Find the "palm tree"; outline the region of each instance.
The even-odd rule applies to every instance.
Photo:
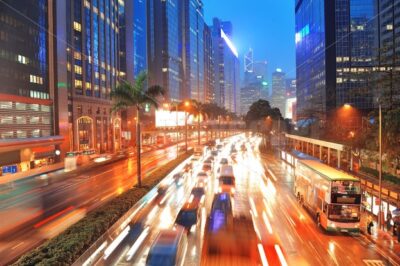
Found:
[[[184,102],[184,107],[185,107],[187,112],[197,116],[198,137],[198,144],[199,146],[201,141],[200,138],[200,127],[201,129],[200,122],[200,115],[204,115],[203,108],[203,104],[197,100],[191,99]]]
[[[129,108],[136,108],[136,129],[137,137],[136,135],[137,157],[137,170],[138,186],[141,187],[141,140],[140,117],[140,110],[144,104],[149,104],[154,107],[158,109],[158,102],[155,97],[159,96],[164,95],[165,92],[163,88],[157,85],[146,88],[147,80],[147,72],[141,72],[137,77],[133,85],[126,80],[122,80],[112,92],[111,96],[114,101],[112,108],[112,112],[117,112],[121,110],[125,110]]]

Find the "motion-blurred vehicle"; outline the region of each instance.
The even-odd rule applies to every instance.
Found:
[[[202,171],[207,172],[211,172],[212,170],[212,162],[205,160],[207,161],[204,161],[202,169]]]
[[[199,172],[197,175],[197,180],[198,182],[202,181],[205,184],[207,184],[209,179],[209,175],[205,172]]]
[[[251,218],[247,217],[235,217],[230,225],[218,228],[215,230],[207,230],[204,235],[204,240],[201,258],[201,265],[236,265],[240,266],[257,265],[262,265],[260,256],[261,256],[260,252],[264,252],[264,250],[258,250],[262,243],[259,243]]]
[[[213,200],[211,209],[210,220],[215,222],[215,221],[219,219],[219,222],[223,223],[227,223],[230,217],[231,218],[232,218],[233,212],[232,201],[229,193],[219,193],[214,195],[214,199]]]
[[[175,224],[182,226],[186,229],[188,233],[190,232],[192,227],[197,225],[200,220],[201,220],[200,213],[200,201],[193,201],[194,196],[193,198],[192,195],[188,202],[185,203],[179,212],[177,217],[175,221]]]
[[[187,248],[187,236],[183,227],[177,226],[173,228],[175,229],[162,230],[157,236],[152,246],[151,247],[146,260],[146,266],[179,266],[184,264],[184,259],[186,254]]]
[[[184,166],[183,171],[186,173],[191,173],[193,166],[191,162],[188,163]]]
[[[220,151],[222,150],[223,146],[222,144],[218,144],[216,147],[217,150]]]
[[[212,156],[218,156],[218,150],[212,150],[211,153]]]
[[[247,151],[246,145],[244,144],[241,145],[241,149],[243,152]]]
[[[165,198],[166,198],[169,187],[168,185],[160,185],[158,189],[157,190],[157,195],[155,199],[155,200],[159,205],[163,205],[161,204],[165,203]]]
[[[174,173],[173,178],[175,182],[178,186],[182,185],[186,176],[186,173],[182,172],[180,172],[175,174]]]
[[[197,186],[192,189],[191,194],[192,199],[193,203],[195,201],[201,202],[199,203],[202,204],[204,203],[205,195],[205,190],[204,186]]]
[[[206,161],[209,161],[214,162],[215,161],[215,157],[211,155],[212,156],[207,157]]]
[[[234,194],[235,192],[235,177],[233,171],[233,167],[229,165],[223,165],[225,166],[221,166],[220,175],[218,179],[218,193],[227,193]]]

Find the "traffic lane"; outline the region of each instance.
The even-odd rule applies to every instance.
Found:
[[[270,218],[272,228],[276,237],[279,238],[288,260],[289,264],[308,265],[319,265],[323,264],[334,265],[364,265],[367,261],[376,260],[384,265],[391,265],[391,263],[383,251],[371,244],[365,241],[361,241],[355,236],[343,234],[328,234],[319,229],[309,214],[302,208],[298,204],[291,190],[287,185],[287,177],[272,172],[273,176],[267,171],[267,177],[262,177],[272,183],[275,189],[275,193],[266,191],[262,195],[257,197],[257,205],[260,211],[264,211],[272,214]],[[273,181],[276,178],[278,182]]]
[[[141,221],[145,228],[149,228],[147,236],[134,256],[131,254],[132,258],[128,261],[132,265],[145,265],[149,250],[160,230],[172,228],[179,211],[185,202],[189,199],[191,190],[195,184],[195,176],[198,171],[198,166],[196,168],[191,176],[187,176],[183,184],[179,186],[174,182],[171,185],[164,198],[161,200],[162,204],[158,204],[161,202],[155,202],[148,208],[137,216],[137,221]],[[185,259],[185,265],[198,265],[198,257],[201,239],[202,229],[204,222],[202,221],[205,217],[205,211],[202,215],[202,220],[195,226],[188,235],[188,246]],[[116,252],[118,256],[116,260],[98,265],[120,265],[127,261],[129,254],[129,250],[134,244],[134,242],[130,242],[125,246],[120,246]]]
[[[111,169],[83,179],[75,178],[66,182],[66,186],[58,184],[57,189],[47,194],[42,199],[43,206],[48,206],[46,210],[48,215],[41,218],[44,219],[56,212],[67,208],[71,206],[78,207],[84,206],[89,210],[91,210],[125,191],[130,188],[136,183],[136,178],[128,175],[134,175],[136,172],[136,167],[135,160],[130,159],[124,165],[113,165]],[[7,238],[2,238],[0,245],[0,263],[5,262],[14,257],[25,252],[35,246],[43,242],[44,238],[40,234],[36,228],[32,227],[32,223],[29,223],[26,227],[15,231],[10,230]],[[163,164],[171,159],[173,152],[153,156],[143,160],[143,170],[146,171],[148,165],[154,168]],[[7,252],[11,245],[12,253]]]

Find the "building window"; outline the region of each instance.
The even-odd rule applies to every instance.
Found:
[[[387,30],[393,30],[393,25],[391,24],[387,24],[386,27]]]
[[[16,119],[16,123],[19,124],[26,124],[26,117],[21,116],[17,116]]]
[[[22,64],[26,64],[25,65],[29,63],[29,61],[27,57],[20,55],[17,56],[17,61]]]
[[[3,116],[0,118],[1,124],[13,124],[13,117],[11,116]]]
[[[4,139],[10,139],[14,138],[14,136],[13,131],[8,131],[6,132],[2,132],[1,134],[1,138]]]
[[[78,115],[81,115],[83,113],[82,106],[83,105],[78,105],[77,107],[77,111]]]
[[[50,123],[50,118],[48,117],[42,117],[42,124],[49,125]]]
[[[30,82],[36,84],[43,84],[43,78],[35,75],[30,75]]]
[[[16,134],[17,132],[17,138],[26,138],[27,136],[27,132],[26,131],[18,130],[17,130]]]
[[[35,129],[31,131],[32,138],[33,137],[40,137],[40,129]]]
[[[12,102],[8,102],[0,101],[0,109],[12,109]]]
[[[37,104],[30,104],[30,110],[37,111],[39,111],[39,105]]]
[[[79,65],[74,65],[74,70],[76,74],[82,75],[82,67],[78,66]]]
[[[30,124],[39,124],[40,118],[37,116],[32,116],[34,117],[30,117]]]
[[[74,21],[73,26],[74,26],[74,30],[79,31],[77,32],[81,32],[81,24],[78,22]]]
[[[43,137],[47,137],[50,136],[50,130],[42,130],[42,135]]]
[[[50,112],[50,106],[45,105],[41,105],[41,111],[46,112]]]

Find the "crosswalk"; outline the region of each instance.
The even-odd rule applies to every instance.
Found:
[[[381,260],[380,260],[364,259],[363,261],[365,265],[372,266],[384,266],[388,264],[386,264]]]

